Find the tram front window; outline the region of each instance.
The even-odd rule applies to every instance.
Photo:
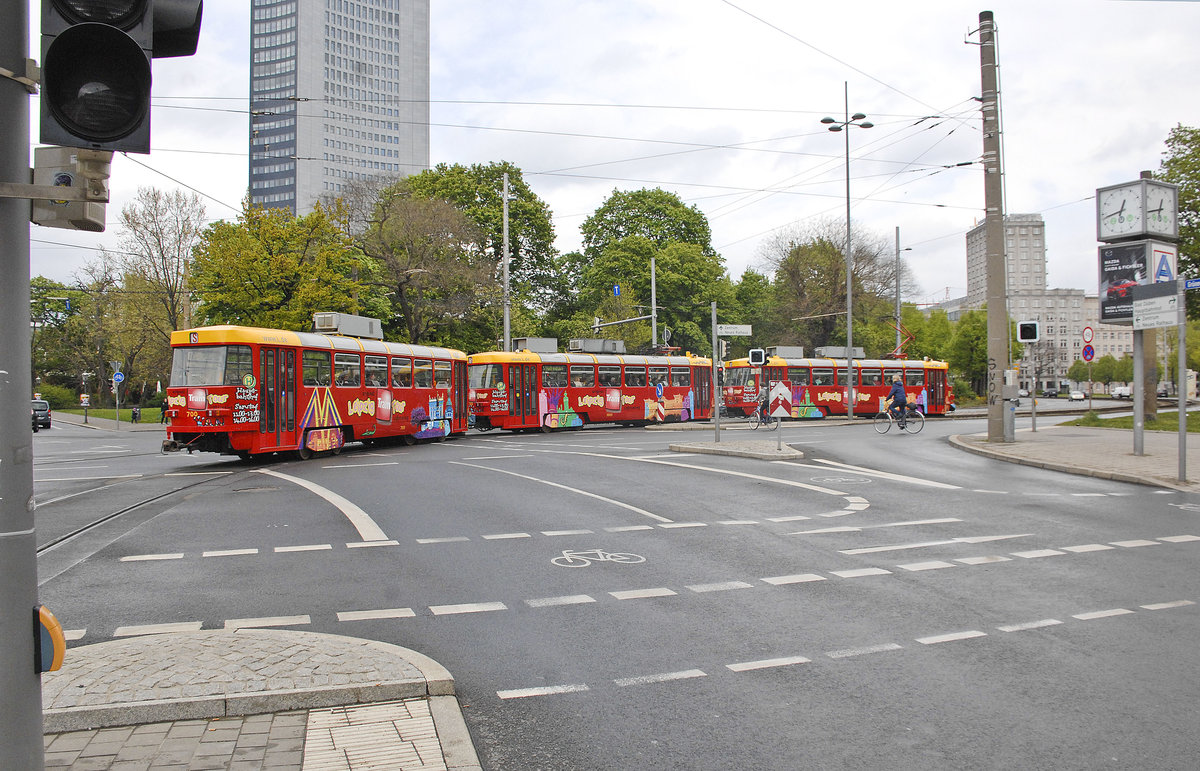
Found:
[[[249,346],[204,346],[174,348],[170,387],[200,386],[240,385],[244,375],[253,373],[253,358]]]
[[[503,373],[501,364],[479,364],[469,366],[469,389],[492,389],[503,382]]]

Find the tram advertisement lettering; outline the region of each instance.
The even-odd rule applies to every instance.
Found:
[[[238,387],[235,393],[235,400],[241,402],[257,402],[258,396],[257,390],[252,387]]]
[[[490,403],[489,409],[493,412],[506,412],[509,408],[509,403],[507,398],[494,398]]]
[[[167,401],[168,407],[186,407],[187,403],[187,397],[181,395],[179,396],[168,396]]]
[[[375,399],[356,399],[347,403],[347,412],[349,416],[364,415],[374,416],[376,405]]]
[[[229,394],[208,394],[208,405],[222,405],[227,403],[229,399]]]
[[[237,424],[258,423],[260,420],[260,412],[257,404],[235,404],[232,413],[232,423]]]
[[[819,392],[816,396],[816,402],[834,402],[841,403],[843,400],[843,394],[840,392]]]
[[[622,402],[620,389],[614,388],[608,388],[605,393],[605,407],[606,411],[615,412],[620,410]]]
[[[605,397],[598,395],[594,395],[592,396],[586,396],[578,397],[577,402],[577,407],[603,407],[605,402]]]
[[[386,389],[380,389],[377,393],[377,419],[382,422],[391,423],[393,405],[391,392]]]

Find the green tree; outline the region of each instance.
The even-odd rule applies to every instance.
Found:
[[[1092,377],[1095,382],[1099,382],[1107,386],[1115,380],[1114,375],[1117,365],[1117,360],[1110,354],[1106,354],[1093,362]]]
[[[988,364],[987,316],[985,311],[973,310],[965,312],[957,323],[947,351],[947,360],[952,373],[957,375],[967,382],[974,393],[980,395],[986,393],[987,386]]]
[[[1178,204],[1179,224],[1179,275],[1200,276],[1200,129],[1178,125],[1168,133],[1164,155],[1157,177],[1179,186]],[[1200,319],[1200,297],[1188,293],[1188,317]]]
[[[609,246],[633,236],[645,238],[660,249],[674,242],[699,246],[703,255],[710,258],[716,256],[711,244],[711,230],[705,215],[695,206],[688,206],[675,194],[656,188],[633,191],[614,191],[598,209],[584,221],[581,227],[585,255],[590,259],[598,258]]]
[[[1080,359],[1076,359],[1067,370],[1067,377],[1074,382],[1079,383],[1087,383],[1090,379],[1090,373],[1088,363]]]
[[[310,214],[297,217],[285,210],[252,207],[247,202],[235,222],[218,221],[207,227],[196,250],[191,275],[191,290],[199,300],[196,314],[204,324],[234,324],[301,331],[311,329],[312,314],[317,311],[360,312],[359,293],[362,284],[354,278],[361,262],[359,252],[334,217],[319,204]]]

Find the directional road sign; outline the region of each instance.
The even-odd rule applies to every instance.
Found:
[[[740,337],[752,335],[752,325],[717,324],[717,332],[718,336],[738,336]]]

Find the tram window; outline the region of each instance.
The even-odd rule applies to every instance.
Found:
[[[249,346],[232,345],[227,348],[223,385],[241,385],[245,376],[254,374],[254,368],[253,355]]]
[[[302,354],[302,362],[303,384],[310,387],[328,387],[331,383],[331,361],[329,352],[305,350]]]
[[[860,384],[870,386],[879,386],[883,385],[881,370],[878,368],[865,368],[860,370]]]
[[[738,387],[747,385],[750,381],[750,376],[751,370],[747,367],[727,367],[724,371],[724,386]]]
[[[365,382],[368,387],[386,387],[388,382],[387,365],[387,358],[383,356],[365,356]]]
[[[543,387],[552,388],[565,388],[568,384],[567,365],[563,364],[548,364],[543,366],[542,375],[542,383]]]
[[[889,386],[892,384],[894,377],[899,376],[903,382],[903,371],[900,369],[885,369],[884,374],[885,384]]]
[[[829,386],[833,385],[833,369],[812,369],[812,384],[815,386]]]
[[[923,386],[925,379],[923,370],[907,370],[905,373],[905,384],[908,386]]]
[[[360,357],[356,354],[345,354],[339,353],[334,356],[335,366],[335,385],[341,387],[357,387],[361,384]]]
[[[606,387],[619,387],[621,384],[620,366],[599,366],[599,385]]]
[[[672,386],[688,386],[691,384],[690,369],[686,367],[670,367],[670,381]]]
[[[201,347],[178,347],[174,349],[170,387],[189,386],[217,385],[222,382],[226,349],[224,346],[205,346]]]
[[[431,360],[417,359],[414,362],[414,383],[417,388],[429,388],[433,387],[433,370]]]
[[[668,367],[650,367],[650,385],[657,385],[661,384],[666,385],[668,380]]]
[[[837,368],[837,385],[842,386],[846,386],[848,383],[848,372],[847,368]]]
[[[570,365],[570,377],[571,385],[577,387],[595,387],[595,368],[590,365]]]
[[[412,388],[412,360],[406,357],[393,357],[391,361],[391,381],[392,387],[399,388]]]
[[[469,366],[469,388],[476,389],[493,389],[503,384],[503,370],[501,364],[480,364]]]
[[[442,388],[449,388],[451,384],[452,363],[448,361],[434,361],[435,381],[435,386]]]
[[[625,372],[625,382],[628,387],[644,387],[647,383],[647,371],[645,367],[626,367]]]
[[[794,386],[805,386],[809,385],[809,372],[808,368],[800,367],[788,367],[788,381]]]

